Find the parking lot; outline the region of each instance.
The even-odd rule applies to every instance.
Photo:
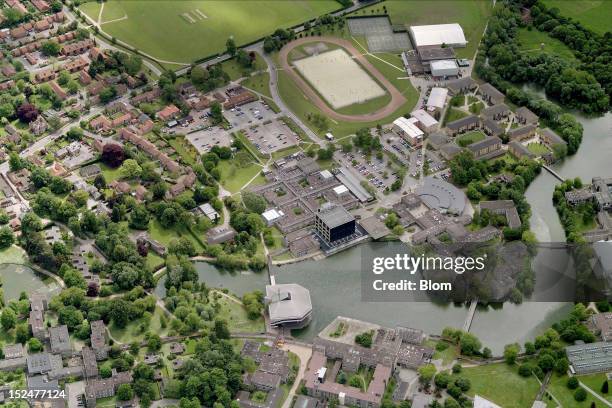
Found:
[[[247,127],[252,124],[261,122],[273,119],[276,115],[269,106],[261,101],[256,101],[228,110],[224,111],[224,115],[232,127],[237,128],[242,128]]]
[[[280,119],[264,121],[263,123],[254,125],[245,129],[244,134],[262,154],[269,154],[299,144],[299,137]]]
[[[224,129],[218,126],[214,126],[206,129],[197,131],[186,135],[185,138],[192,144],[199,154],[203,154],[209,151],[215,145],[223,147],[224,146],[230,146],[232,143],[232,138],[230,133]]]
[[[381,191],[390,186],[395,180],[395,178],[392,170],[388,168],[389,160],[385,154],[382,159],[377,159],[374,155],[368,160],[365,154],[357,152],[352,152],[350,153],[340,153],[337,159],[353,173],[361,179],[365,179],[375,187]]]

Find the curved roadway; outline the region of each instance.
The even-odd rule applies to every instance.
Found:
[[[305,95],[327,116],[335,120],[354,122],[370,122],[380,120],[389,116],[401,107],[407,100],[398,89],[367,60],[367,58],[357,50],[350,41],[342,39],[330,37],[305,37],[293,41],[284,46],[279,53],[279,59],[282,69],[286,71]],[[341,114],[332,109],[316,92],[293,68],[288,60],[288,54],[295,48],[304,44],[314,42],[321,42],[335,44],[345,49],[355,59],[361,64],[361,66],[383,86],[391,96],[391,101],[384,107],[374,112],[356,115]]]

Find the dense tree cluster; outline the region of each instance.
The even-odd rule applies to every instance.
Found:
[[[521,2],[517,0],[495,10],[482,43],[483,52],[479,55],[476,68],[478,75],[504,90],[508,88],[503,80],[515,83],[534,83],[543,87],[548,95],[567,107],[579,109],[588,113],[606,112],[609,108],[609,97],[606,91],[594,76],[582,66],[576,67],[575,63],[559,56],[546,53],[528,53],[520,52],[517,36],[518,28],[527,25],[521,18],[519,8]],[[549,19],[540,12],[542,5],[539,3],[531,9],[536,14],[536,22],[547,19],[537,27],[554,29],[555,24],[548,24]],[[565,31],[557,26],[554,30],[559,34]],[[568,44],[571,48],[577,44]]]

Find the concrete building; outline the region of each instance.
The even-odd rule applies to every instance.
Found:
[[[432,61],[430,65],[431,73],[432,76],[438,78],[445,78],[454,77],[458,76],[459,72],[459,68],[454,60],[440,60],[436,61]]]
[[[423,109],[418,109],[410,113],[411,117],[417,120],[415,123],[419,128],[425,132],[429,133],[434,132],[438,125],[438,121],[432,116]]]
[[[460,25],[456,23],[450,24],[425,25],[419,26],[411,26],[409,31],[414,47],[435,46],[464,47],[467,45],[467,41]]]
[[[65,325],[58,326],[49,328],[49,337],[51,349],[52,353],[56,354],[60,354],[64,356],[70,356],[72,353],[72,346],[71,344],[67,326]]]
[[[300,285],[296,284],[279,284],[275,285],[266,285],[266,302],[271,325],[277,327],[302,328],[306,326],[310,323],[312,316],[312,305],[309,291]]]
[[[236,231],[232,228],[228,226],[219,226],[210,229],[207,233],[207,240],[208,244],[218,244],[226,242],[233,240],[236,235]]]
[[[104,322],[101,320],[97,320],[90,323],[91,331],[90,341],[92,349],[96,356],[96,360],[100,361],[108,358],[108,353],[109,347],[106,343],[107,337],[106,328]]]
[[[467,198],[464,192],[448,182],[432,177],[426,177],[423,182],[415,191],[416,195],[428,208],[437,210],[442,213],[462,214],[467,203]]]
[[[336,205],[330,203],[326,203],[319,209],[315,215],[315,228],[318,233],[328,244],[350,236],[355,233],[355,228],[356,224],[355,219],[344,207]]]
[[[603,341],[607,342],[612,341],[612,312],[607,312],[603,313],[599,313],[595,314],[590,317],[591,322],[596,329],[596,331],[601,337]]]
[[[400,136],[413,146],[417,146],[422,144],[424,133],[416,124],[419,121],[415,118],[411,118],[399,117],[393,123],[393,130],[396,134]]]
[[[480,210],[487,210],[495,214],[505,215],[508,227],[513,229],[517,229],[521,227],[522,223],[515,205],[512,200],[497,200],[493,201],[480,201]]]

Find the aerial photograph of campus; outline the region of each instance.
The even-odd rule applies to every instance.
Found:
[[[0,406],[15,408],[612,408],[612,157],[612,0],[0,0]]]

